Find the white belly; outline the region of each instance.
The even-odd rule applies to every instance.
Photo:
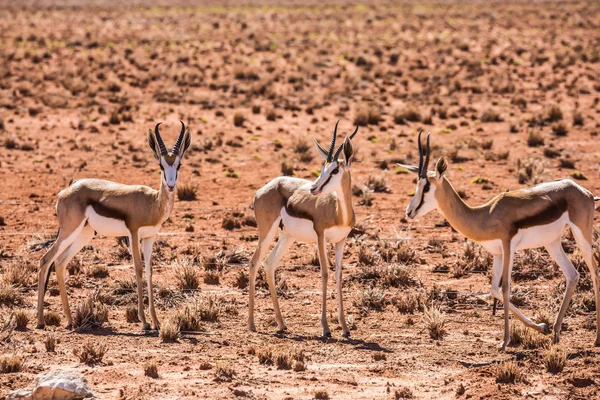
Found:
[[[561,237],[564,232],[565,227],[569,222],[568,214],[566,211],[559,219],[549,224],[523,229],[519,230],[515,236],[511,239],[511,248],[515,251],[542,247],[553,242]],[[497,240],[483,241],[478,243],[492,254],[498,255],[502,255],[502,241],[498,239]]]
[[[96,232],[101,235],[113,237],[122,236],[130,236],[130,233],[123,220],[116,219],[104,217],[100,215],[95,212],[92,206],[88,206],[86,209],[86,215],[89,223]]]
[[[326,240],[329,243],[337,243],[347,237],[351,230],[351,227],[341,227],[335,226],[325,230]]]
[[[549,244],[553,242],[561,237],[569,220],[568,213],[566,212],[557,220],[549,224],[519,230],[512,240],[512,246],[517,250],[536,248]]]
[[[298,241],[303,242],[316,242],[316,233],[314,230],[314,225],[312,221],[305,219],[298,218],[290,216],[283,207],[281,211],[282,222],[284,227],[284,231],[292,237]]]

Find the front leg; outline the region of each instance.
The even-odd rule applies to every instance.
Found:
[[[152,280],[152,268],[151,264],[152,252],[153,245],[155,241],[155,237],[150,237],[142,240],[144,257],[145,269],[148,291],[149,310],[152,320],[153,325],[153,329],[159,329],[160,325],[155,309],[154,300]]]
[[[146,321],[144,311],[142,274],[143,272],[141,260],[141,256],[139,242],[139,238],[137,230],[135,232],[131,231],[130,241],[131,251],[133,259],[137,286],[138,298],[138,316],[142,324],[142,330],[150,330],[150,325]]]
[[[344,239],[336,244],[335,249],[336,275],[336,281],[338,297],[338,321],[342,328],[342,337],[350,337],[350,332],[347,326],[345,318],[343,304],[342,281],[342,264],[344,248],[346,239]]]
[[[323,331],[323,337],[331,337],[331,333],[330,329],[328,325],[326,311],[327,290],[328,272],[328,259],[326,249],[326,243],[324,234],[320,234],[317,238],[318,253],[319,257],[321,273],[322,283],[322,311],[321,320]]]
[[[502,290],[504,314],[504,339],[500,346],[501,351],[505,351],[510,342],[510,323],[509,319],[510,301],[510,286],[512,263],[514,255],[512,250],[510,241],[508,241],[503,243],[502,262]]]

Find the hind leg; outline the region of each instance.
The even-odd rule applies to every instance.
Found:
[[[65,282],[65,271],[68,264],[73,258],[83,247],[89,243],[94,236],[94,230],[88,223],[81,231],[79,235],[75,240],[57,259],[55,263],[56,268],[57,280],[60,292],[64,313],[67,320],[66,329],[72,329],[72,321]]]
[[[254,319],[255,288],[256,274],[262,260],[263,260],[270,245],[273,240],[278,227],[279,222],[281,218],[277,217],[271,224],[271,225],[266,232],[259,229],[259,239],[258,246],[249,264],[249,303],[248,326],[248,330],[255,332],[256,330]]]
[[[49,276],[50,268],[56,260],[77,238],[86,223],[84,218],[77,226],[71,227],[65,227],[61,226],[59,231],[58,238],[48,251],[42,258],[40,262],[40,268],[38,276],[38,291],[37,328],[42,330],[45,326],[45,323],[43,313],[43,305],[47,280]]]
[[[600,272],[593,255],[592,236],[591,232],[587,235],[589,238],[584,237],[584,236],[579,228],[575,226],[571,226],[575,239],[591,274],[595,299],[596,309],[596,335],[595,346],[600,346],[600,295],[599,288]]]

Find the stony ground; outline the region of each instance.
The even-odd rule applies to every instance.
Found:
[[[469,204],[480,204],[499,192],[567,176],[600,195],[600,39],[600,7],[596,2],[479,4],[457,2],[368,5],[321,2],[302,7],[292,2],[232,2],[222,5],[193,6],[182,1],[150,6],[51,1],[48,6],[1,2],[0,20],[0,308],[0,396],[31,384],[37,374],[64,365],[82,371],[100,398],[366,398],[593,398],[598,395],[600,353],[593,345],[595,335],[594,304],[589,275],[568,233],[563,244],[583,276],[568,313],[560,347],[548,350],[549,340],[514,324],[513,336],[522,340],[503,354],[496,350],[502,336],[502,309],[492,316],[489,288],[490,256],[452,230],[437,212],[410,224],[402,218],[414,187],[414,178],[395,166],[396,162],[416,163],[416,132],[431,132],[435,158],[444,154],[449,160],[449,178]],[[102,327],[67,331],[54,274],[46,298],[46,312],[57,325],[35,330],[37,265],[58,230],[54,209],[56,194],[74,179],[94,177],[159,187],[159,172],[146,141],[146,132],[161,120],[164,140],[174,143],[181,119],[191,128],[193,144],[181,172],[180,197],[155,246],[154,272],[159,319],[189,324],[176,342],[166,343],[157,335],[144,335],[130,310],[136,303],[132,261],[125,247],[113,238],[98,237],[71,262],[67,283],[72,310],[83,312],[89,301],[108,316]],[[338,324],[334,273],[330,274],[327,306],[334,338],[320,338],[321,283],[312,245],[295,244],[278,269],[279,297],[289,332],[278,336],[266,283],[261,279],[256,312],[258,333],[247,332],[247,261],[255,249],[257,236],[251,203],[256,190],[281,173],[314,180],[321,166],[309,138],[327,142],[337,118],[342,132],[350,133],[355,123],[361,126],[355,141],[358,151],[352,170],[354,203],[358,224],[344,254],[344,299],[352,330],[352,339],[343,339]],[[513,277],[513,302],[539,320],[553,319],[564,291],[564,277],[542,249],[519,255]],[[565,364],[561,372],[547,372],[554,351]],[[95,358],[91,350],[106,350]]]

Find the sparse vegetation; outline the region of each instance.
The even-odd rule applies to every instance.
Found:
[[[159,377],[158,372],[158,362],[154,359],[145,362],[143,367],[144,373],[144,375],[152,378],[156,379]]]
[[[183,201],[193,201],[197,199],[197,186],[188,181],[184,183],[180,183],[177,187],[177,194],[178,200]]]
[[[545,351],[543,358],[543,362],[546,369],[549,373],[556,374],[562,372],[566,365],[567,358],[565,353],[560,346],[556,345],[552,345],[549,349]]]
[[[102,326],[108,319],[108,308],[103,304],[92,296],[90,296],[76,307],[73,319],[73,328],[80,330],[98,328]]]
[[[424,317],[427,328],[429,332],[430,337],[435,340],[441,340],[447,333],[445,326],[446,322],[446,318],[439,307],[433,306],[429,307],[426,307],[424,311]]]
[[[10,356],[6,355],[4,356],[0,356],[0,374],[13,373],[18,372],[22,370],[22,357],[14,355]]]
[[[520,368],[518,364],[514,361],[504,361],[496,366],[494,372],[495,377],[497,383],[506,384],[514,384],[522,380],[522,373]]]
[[[159,333],[160,338],[163,343],[171,343],[176,342],[179,338],[179,333],[180,329],[176,322],[175,322],[170,319],[166,319],[168,320],[162,322]]]
[[[197,268],[191,260],[187,258],[180,258],[176,260],[175,265],[173,269],[178,288],[182,290],[194,290],[198,289],[200,283]]]
[[[89,365],[93,365],[101,363],[104,356],[107,350],[107,346],[102,342],[95,339],[85,339],[80,347],[74,347],[73,354],[78,358],[80,362]]]

